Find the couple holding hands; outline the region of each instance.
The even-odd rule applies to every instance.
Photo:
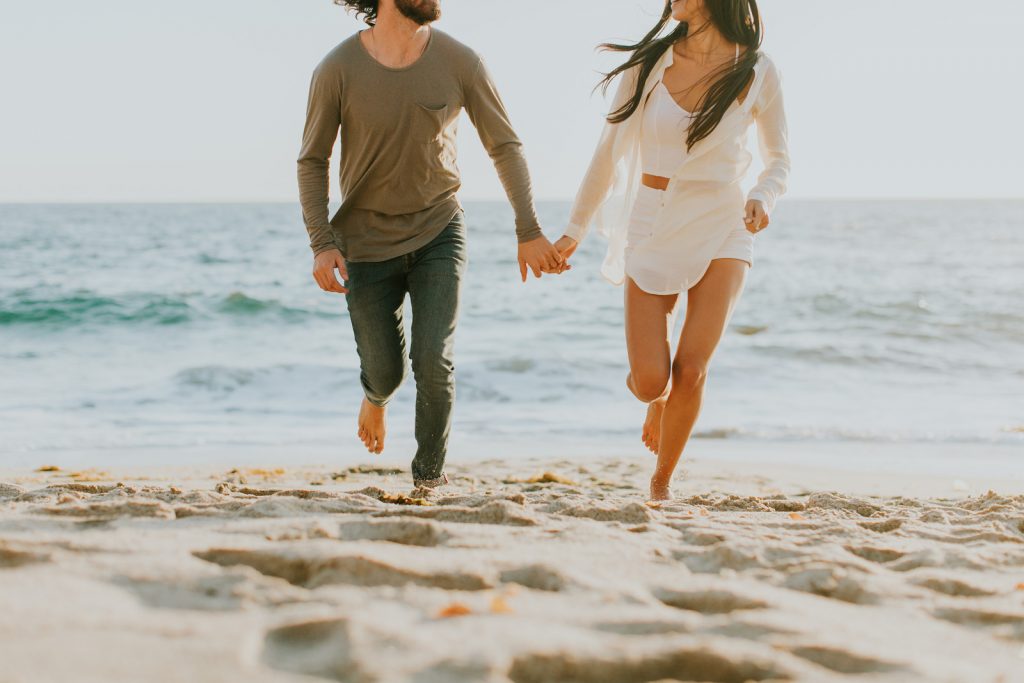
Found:
[[[658,457],[649,492],[653,500],[671,499],[671,478],[699,415],[709,364],[740,295],[753,257],[754,235],[767,227],[776,200],[785,190],[789,169],[787,131],[779,71],[760,49],[763,33],[756,0],[667,0],[657,25],[636,44],[603,46],[628,56],[602,84],[616,84],[612,107],[562,237],[553,244],[544,237],[534,210],[530,178],[521,145],[485,65],[474,51],[430,25],[441,17],[441,0],[334,0],[361,15],[369,26],[338,45],[316,68],[311,83],[298,174],[303,215],[314,256],[314,278],[324,291],[345,294],[359,357],[364,398],[358,421],[358,436],[373,454],[384,451],[387,405],[406,375],[405,298],[411,299],[411,363],[416,385],[414,481],[417,487],[435,488],[448,482],[444,471],[455,393],[453,347],[466,254],[466,225],[456,193],[460,186],[455,140],[457,119],[464,108],[491,158],[515,213],[521,275],[565,272],[575,250],[593,225],[609,242],[601,274],[614,285],[624,284],[629,391],[648,406],[642,441]],[[764,167],[753,190],[745,195],[740,186],[751,164],[746,135],[755,122]],[[328,207],[330,157],[340,133],[342,205],[332,219]],[[670,336],[676,307],[686,293],[685,322],[674,353]]]

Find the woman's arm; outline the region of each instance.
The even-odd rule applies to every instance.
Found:
[[[578,244],[586,235],[595,214],[605,200],[615,181],[616,164],[620,161],[615,156],[615,144],[621,124],[617,124],[606,122],[588,170],[577,194],[570,217],[570,223],[564,234]],[[628,102],[635,92],[641,67],[637,66],[624,73],[621,78],[614,95],[610,112],[618,111]]]
[[[771,213],[778,198],[786,191],[790,169],[790,160],[788,144],[788,130],[781,84],[781,77],[774,64],[768,63],[765,83],[753,108],[753,113],[757,126],[759,148],[764,165],[764,169],[758,178],[758,182],[748,195],[748,200],[761,202],[766,213]]]

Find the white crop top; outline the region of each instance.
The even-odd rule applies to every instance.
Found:
[[[688,156],[687,133],[693,114],[680,106],[663,81],[659,81],[651,93],[643,117],[641,140],[641,167],[643,173],[666,178],[672,177]],[[736,45],[735,61],[739,60],[739,45]]]
[[[663,83],[659,83],[652,92],[644,113],[641,140],[641,165],[643,173],[667,178],[671,178],[688,156],[687,141],[687,131],[692,115],[679,105]]]

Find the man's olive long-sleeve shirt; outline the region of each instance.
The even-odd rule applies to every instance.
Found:
[[[424,52],[411,66],[394,70],[381,64],[369,54],[357,33],[336,47],[316,68],[311,83],[302,147],[298,161],[298,177],[303,214],[314,254],[338,247],[347,260],[377,262],[401,256],[426,245],[443,230],[460,207],[456,194],[461,185],[456,156],[456,131],[459,114],[464,107],[490,155],[515,212],[517,237],[521,243],[542,236],[533,205],[530,179],[521,144],[510,123],[503,104],[483,62],[474,51],[433,27]],[[328,200],[330,159],[340,130],[341,138],[340,184],[343,204],[333,218],[329,218]]]

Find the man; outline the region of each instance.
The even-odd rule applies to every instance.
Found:
[[[430,25],[441,15],[440,0],[334,0],[361,15],[370,27],[342,42],[317,66],[312,79],[298,173],[302,209],[314,256],[314,278],[324,291],[345,294],[361,364],[361,381],[365,395],[358,421],[358,435],[371,453],[384,452],[386,407],[405,376],[406,343],[403,309],[407,293],[413,310],[411,360],[417,388],[415,433],[418,446],[412,467],[416,487],[434,488],[447,483],[444,467],[455,394],[453,348],[462,277],[466,262],[464,213],[455,194],[461,185],[456,160],[456,124],[461,108],[465,108],[492,159],[515,212],[521,277],[562,272],[569,267],[541,231],[535,214],[527,165],[499,95],[478,54]],[[329,161],[340,129],[342,206],[332,220],[328,213]]]

